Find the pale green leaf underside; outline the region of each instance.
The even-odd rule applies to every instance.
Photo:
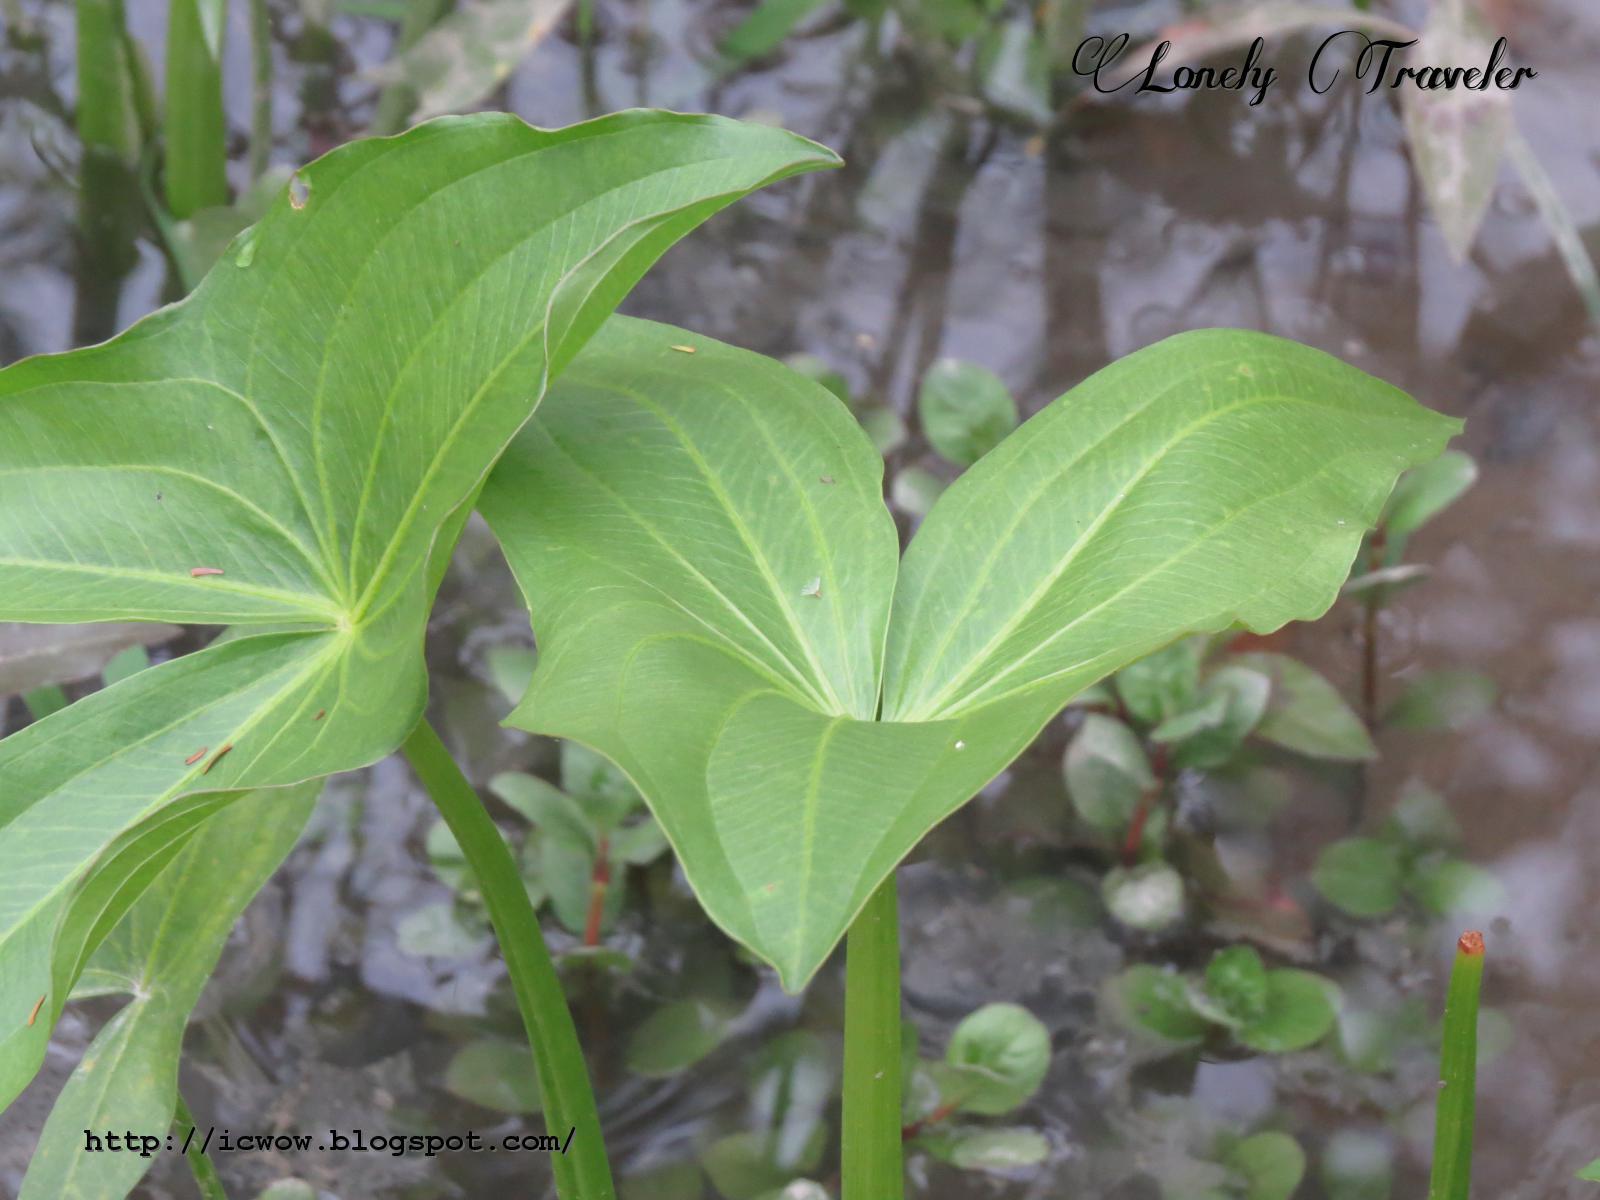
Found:
[[[292,848],[310,815],[320,784],[315,782],[273,792],[252,793],[215,815],[187,839],[101,947],[92,962],[94,977],[131,998],[97,1035],[57,1099],[32,1156],[19,1200],[65,1200],[125,1195],[155,1161],[130,1153],[84,1154],[84,1129],[123,1128],[136,1113],[140,1132],[163,1134],[175,1108],[178,1062],[189,1017],[239,915]]]
[[[1238,622],[1260,632],[1319,615],[1331,605],[1361,539],[1402,469],[1435,456],[1458,424],[1422,408],[1396,389],[1311,348],[1258,333],[1214,329],[1171,338],[1112,364],[1040,412],[949,488],[917,534],[901,568],[886,665],[884,716],[923,720],[970,711],[1004,698],[1036,693],[1066,698],[1109,672],[1188,631],[1211,631]]]
[[[706,117],[632,111],[557,131],[537,130],[504,113],[435,121],[396,138],[355,142],[310,165],[183,303],[159,312],[104,346],[24,361],[0,373],[0,620],[64,622],[130,619],[231,624],[242,636],[140,674],[0,743],[0,1011],[27,1011],[58,974],[56,926],[73,885],[118,835],[193,793],[289,784],[361,765],[393,750],[419,716],[427,687],[421,648],[429,593],[468,500],[559,371],[654,259],[698,222],[759,185],[837,161],[827,150],[780,130]],[[0,1030],[0,1102],[8,1101],[35,1071],[51,1022]]]
[[[817,969],[868,896],[925,832],[1000,772],[1074,692],[1181,634],[1242,622],[1261,631],[1326,610],[1399,471],[1438,452],[1455,425],[1333,358],[1262,335],[1217,331],[1177,337],[1101,372],[1032,419],[967,473],[936,505],[901,564],[881,491],[881,461],[836,396],[769,360],[664,326],[614,317],[580,357],[492,475],[481,501],[527,596],[542,654],[530,691],[513,722],[598,747],[631,775],[654,809],[709,914],[798,988]]]

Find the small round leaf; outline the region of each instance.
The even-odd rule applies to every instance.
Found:
[[[1400,848],[1390,843],[1368,838],[1351,838],[1332,843],[1320,854],[1311,876],[1313,884],[1327,901],[1352,916],[1367,918],[1386,915],[1398,905],[1402,894],[1403,856]]]
[[[1281,1132],[1267,1131],[1246,1137],[1232,1144],[1222,1156],[1223,1162],[1238,1172],[1247,1181],[1242,1200],[1290,1200],[1305,1174],[1306,1162],[1304,1151],[1293,1137]]]
[[[1289,968],[1267,972],[1267,1005],[1262,1017],[1239,1028],[1235,1036],[1239,1042],[1253,1049],[1269,1053],[1283,1053],[1306,1048],[1316,1043],[1332,1028],[1336,1018],[1336,1009],[1330,997],[1332,983],[1312,973]]]
[[[666,1077],[685,1069],[708,1054],[720,1044],[726,1034],[727,1018],[711,1004],[698,999],[685,999],[668,1004],[657,1010],[635,1029],[629,1040],[625,1058],[629,1069],[637,1074],[649,1077]]]
[[[925,375],[919,395],[918,408],[923,432],[937,453],[959,466],[970,466],[1007,436],[1018,423],[1018,407],[1003,382],[993,373],[974,364],[948,359],[935,363]]]
[[[989,1115],[1005,1114],[1021,1104],[1036,1091],[1048,1068],[1051,1050],[1050,1036],[1044,1025],[1026,1009],[1012,1003],[988,1004],[965,1017],[953,1032],[946,1054],[947,1064],[962,1071],[960,1094],[945,1096],[947,1102],[955,1100],[963,1111]]]
[[[1110,914],[1129,928],[1146,932],[1154,932],[1167,928],[1181,919],[1185,911],[1185,896],[1182,878],[1172,867],[1162,862],[1150,862],[1131,869],[1117,868],[1108,873],[1102,885],[1102,898]]]
[[[446,1069],[444,1085],[451,1094],[485,1108],[508,1113],[535,1113],[541,1110],[541,1097],[532,1054],[526,1043],[495,1037],[485,1037],[469,1042],[454,1054]]]

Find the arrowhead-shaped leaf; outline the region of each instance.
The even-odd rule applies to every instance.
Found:
[[[482,502],[528,599],[541,649],[539,667],[514,723],[596,746],[626,770],[649,800],[710,916],[800,987],[818,967],[875,888],[925,833],[1002,770],[1074,692],[1184,633],[1242,624],[1263,632],[1327,609],[1400,470],[1438,453],[1456,424],[1422,409],[1396,390],[1318,352],[1259,334],[1217,331],[1175,337],[1104,370],[1035,416],[957,481],[934,507],[901,564],[881,492],[881,460],[835,395],[772,361],[666,327],[613,317],[493,473]]]
[[[59,924],[73,885],[120,834],[190,794],[292,784],[367,763],[393,750],[418,719],[427,687],[421,648],[430,593],[471,496],[548,385],[631,285],[666,247],[712,213],[765,182],[838,161],[825,149],[778,130],[713,118],[633,111],[550,132],[498,113],[429,123],[397,138],[351,143],[307,167],[189,298],[100,347],[18,363],[0,376],[0,620],[57,622],[135,619],[234,625],[241,636],[130,678],[0,744],[0,1012],[26,1012],[42,992],[59,1012]],[[0,1102],[8,1101],[36,1070],[51,1021],[0,1034]]]

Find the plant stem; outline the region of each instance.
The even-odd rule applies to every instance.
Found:
[[[249,172],[252,183],[264,175],[270,160],[273,137],[273,64],[271,19],[267,0],[250,0],[252,55],[252,113],[249,149]]]
[[[227,1194],[214,1163],[201,1146],[188,1145],[184,1151],[202,1200],[227,1200]],[[188,1131],[197,1128],[193,1116],[180,1091],[176,1094],[176,1106],[175,1117],[180,1132],[188,1142]]]
[[[569,1153],[550,1156],[558,1194],[564,1200],[613,1200],[615,1195],[593,1095],[576,1030],[536,916],[512,855],[477,795],[428,721],[422,720],[401,748],[452,832],[476,878],[503,953],[534,1057],[548,1131],[565,1143],[572,1129]]]
[[[117,312],[123,277],[136,261],[137,196],[132,169],[140,155],[140,132],[134,81],[128,60],[122,0],[80,0],[76,7],[78,100],[76,122],[82,150],[79,197],[80,233],[73,335],[75,345],[104,341],[118,329]]]
[[[209,29],[198,0],[171,0],[167,46],[165,193],[168,208],[176,219],[186,219],[202,208],[227,204],[226,153],[227,124],[223,102],[221,72],[221,25]]]
[[[902,1138],[899,932],[896,881],[892,873],[869,900],[847,934],[842,1140],[843,1200],[902,1200],[904,1193]]]
[[[1484,940],[1481,933],[1468,931],[1459,940],[1446,998],[1441,1057],[1441,1087],[1438,1099],[1429,1200],[1469,1200],[1473,1136],[1475,1121],[1475,1077],[1480,990],[1484,966]]]

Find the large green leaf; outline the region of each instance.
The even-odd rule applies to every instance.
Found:
[[[1456,426],[1381,383],[1318,352],[1262,335],[1217,330],[1174,338],[1111,366],[1047,408],[983,458],[942,496],[897,568],[894,529],[881,500],[881,460],[832,392],[768,360],[662,325],[612,318],[493,473],[482,502],[526,595],[542,650],[537,673],[512,722],[599,748],[630,774],[653,807],[711,918],[776,966],[791,989],[808,980],[878,884],[926,832],[1001,771],[1075,691],[1182,634],[1242,623],[1261,632],[1327,609],[1400,470],[1436,454]]]
[[[47,1019],[60,1011],[59,926],[73,885],[118,836],[188,795],[295,783],[374,761],[394,748],[420,715],[427,683],[421,648],[429,598],[471,496],[559,371],[660,252],[707,216],[763,183],[838,161],[828,151],[782,131],[715,118],[634,111],[551,132],[501,114],[435,121],[396,138],[351,143],[302,170],[258,225],[245,232],[191,296],[98,348],[23,361],[0,374],[0,620],[59,622],[131,619],[232,624],[239,636],[130,678],[0,744],[0,1011],[23,1011],[48,992]],[[36,1070],[52,1021],[44,1018],[0,1037],[0,1102],[9,1101]],[[124,892],[149,882],[150,868],[129,866]],[[86,922],[89,949],[104,922]]]
[[[60,1094],[42,1132],[24,1181],[21,1200],[124,1196],[154,1161],[137,1153],[84,1153],[85,1131],[127,1130],[131,1121],[137,1133],[164,1135],[176,1105],[178,1062],[187,1021],[240,913],[290,851],[309,817],[320,784],[314,782],[275,792],[256,792],[216,814],[197,829],[101,945],[83,979],[95,993],[125,992],[131,999],[102,1027]]]

